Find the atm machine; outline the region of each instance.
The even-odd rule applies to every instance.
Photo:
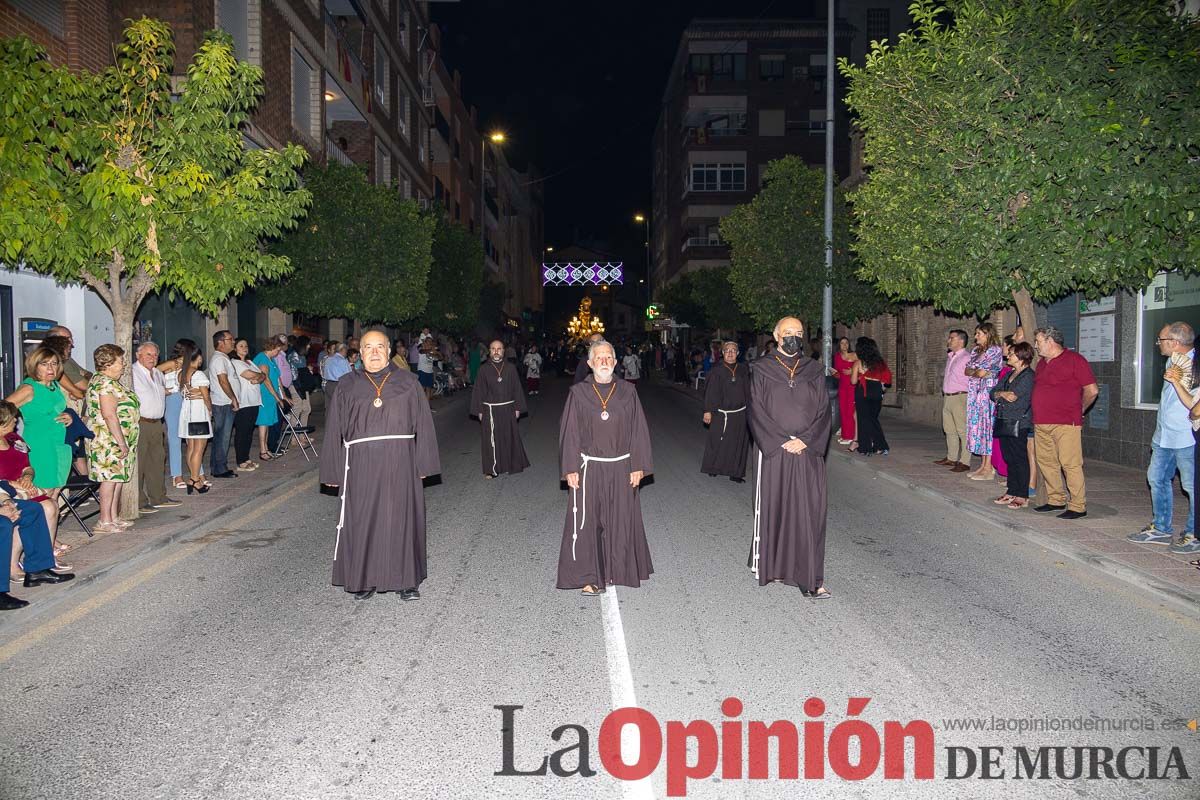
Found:
[[[59,324],[56,320],[41,318],[25,317],[19,319],[19,325],[21,348],[22,355],[26,355],[42,343],[46,337],[48,331]]]

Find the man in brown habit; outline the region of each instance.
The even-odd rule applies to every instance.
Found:
[[[368,331],[360,339],[363,368],[342,377],[328,407],[319,481],[325,494],[340,488],[341,506],[335,544],[332,583],[366,600],[377,592],[397,591],[405,601],[419,598],[418,586],[426,577],[426,526],[422,479],[441,470],[431,410],[415,374],[390,363],[390,339],[380,331]]]
[[[725,475],[735,482],[743,483],[749,444],[749,433],[747,422],[750,380],[748,370],[736,362],[739,351],[737,342],[727,341],[722,346],[722,362],[711,369],[706,379],[703,420],[709,428],[702,464],[702,471],[710,476]]]
[[[804,356],[804,330],[799,320],[787,316],[776,324],[773,335],[779,346],[777,352],[756,362],[751,384],[748,422],[758,447],[754,531],[749,565],[762,586],[775,581],[799,587],[807,598],[825,599],[831,596],[825,587],[823,572],[827,507],[825,455],[831,431],[832,418],[822,363]]]
[[[637,587],[652,574],[653,569],[642,518],[638,489],[643,477],[653,471],[650,438],[645,416],[634,385],[615,378],[616,355],[612,345],[601,340],[590,345],[587,362],[593,374],[571,388],[560,422],[560,467],[570,490],[570,504],[565,518],[556,586],[561,589],[582,588],[582,594],[593,596],[604,593],[609,584]]]
[[[481,365],[472,392],[470,414],[480,420],[482,467],[485,478],[491,479],[502,473],[517,474],[530,465],[521,440],[518,424],[519,417],[527,411],[525,395],[515,365],[505,359],[503,342],[494,339],[489,346],[489,359]]]

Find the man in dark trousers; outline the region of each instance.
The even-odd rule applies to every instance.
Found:
[[[722,361],[711,370],[706,380],[703,421],[709,428],[701,470],[710,476],[725,475],[735,482],[743,482],[750,439],[747,418],[750,381],[749,370],[737,362],[739,351],[737,342],[727,341],[722,345]]]
[[[749,424],[758,448],[753,541],[749,563],[761,586],[777,581],[800,588],[807,598],[825,599],[831,595],[824,585],[824,560],[827,500],[825,456],[833,424],[823,364],[804,355],[803,326],[797,318],[782,318],[773,329],[779,351],[757,361],[751,383]]]
[[[480,366],[472,392],[470,414],[480,420],[482,467],[485,478],[491,479],[501,474],[516,474],[530,466],[519,432],[518,421],[521,415],[527,412],[526,399],[515,364],[505,359],[505,348],[501,340],[493,340],[489,346],[489,359]]]

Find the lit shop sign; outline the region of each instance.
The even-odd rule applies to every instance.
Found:
[[[616,263],[555,263],[542,265],[543,286],[602,286],[623,284],[623,262]]]

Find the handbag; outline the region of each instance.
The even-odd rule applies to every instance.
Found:
[[[191,421],[192,399],[185,399],[185,409],[187,413],[187,436],[193,438],[200,438],[211,437],[211,423],[209,420],[195,421]]]
[[[1026,434],[1020,419],[1007,419],[999,418],[995,420],[993,433],[996,438],[1023,438]]]

